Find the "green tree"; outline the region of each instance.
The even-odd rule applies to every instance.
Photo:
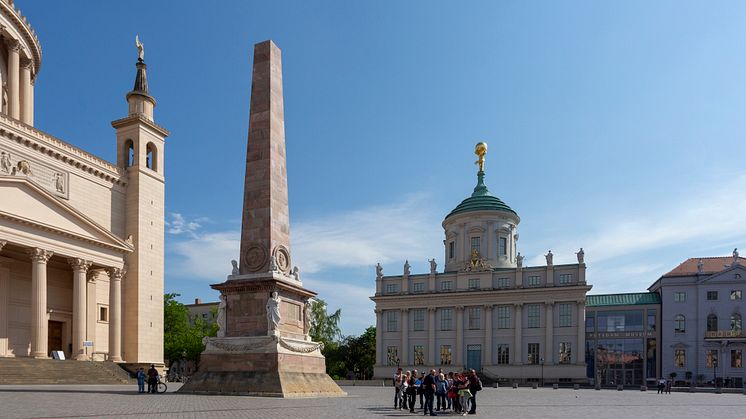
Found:
[[[339,326],[339,322],[341,318],[341,309],[337,309],[332,315],[327,314],[327,305],[322,299],[314,299],[311,306],[311,325],[309,333],[313,341],[323,343],[326,348],[330,348],[336,345],[341,337],[341,332]]]
[[[164,358],[171,361],[184,358],[191,360],[198,361],[201,353],[204,349],[202,342],[203,337],[208,336],[216,336],[217,332],[217,324],[205,322],[201,317],[197,316],[190,322],[187,306],[175,300],[180,294],[171,293],[164,296]]]

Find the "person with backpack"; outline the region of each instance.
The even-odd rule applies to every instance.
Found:
[[[468,387],[471,394],[470,401],[471,407],[467,414],[476,414],[476,406],[477,408],[476,398],[477,392],[482,390],[482,384],[474,369],[470,369],[468,379]]]

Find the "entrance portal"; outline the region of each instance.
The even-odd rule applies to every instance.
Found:
[[[482,371],[481,370],[481,345],[467,345],[467,362],[466,369],[473,369],[478,372]]]
[[[62,336],[63,322],[53,321],[48,321],[48,351],[63,351]]]

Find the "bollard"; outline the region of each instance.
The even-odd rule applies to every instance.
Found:
[[[580,389],[580,385],[576,383],[576,384],[573,385],[573,389],[575,390],[579,390]]]
[[[538,383],[534,382],[532,384],[532,388],[534,389],[538,389]]]
[[[646,385],[642,385],[640,388],[640,391],[645,392],[649,389],[648,388]]]
[[[513,382],[512,386],[515,390],[516,389],[518,388],[518,384],[517,382]]]
[[[553,390],[555,390],[559,389],[559,385],[556,383],[554,384],[553,385]]]
[[[623,391],[624,387],[623,389],[623,385],[619,384],[618,386],[617,384],[617,391]]]

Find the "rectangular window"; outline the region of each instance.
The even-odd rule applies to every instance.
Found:
[[[527,305],[527,328],[540,328],[540,306],[535,304]]]
[[[572,305],[568,303],[559,304],[559,327],[572,327]]]
[[[391,283],[386,285],[386,293],[397,293],[398,291],[398,284]]]
[[[469,279],[468,282],[468,287],[470,290],[479,289],[480,287],[480,279]]]
[[[481,329],[481,307],[470,307],[468,315],[468,328],[473,330],[474,329]]]
[[[388,346],[387,349],[387,364],[390,366],[396,366],[399,364],[398,351],[398,347],[394,346]]]
[[[731,290],[730,295],[730,300],[741,300],[742,298],[742,291],[740,290]]]
[[[481,238],[479,237],[472,237],[471,240],[471,252],[473,252],[476,250],[477,253],[480,253],[480,244]]]
[[[449,259],[453,259],[454,258],[455,250],[455,243],[456,242],[453,241],[449,242]]]
[[[510,360],[509,355],[509,345],[505,344],[499,344],[497,347],[497,363],[500,365],[505,365],[509,364]]]
[[[507,254],[507,238],[503,237],[500,237],[498,243],[498,255],[501,256],[506,256]]]
[[[422,282],[415,282],[412,287],[412,291],[416,293],[420,293],[424,291],[424,283]]]
[[[560,274],[559,277],[559,283],[562,284],[568,284],[572,283],[572,274]]]
[[[386,312],[387,316],[387,331],[390,332],[394,332],[398,331],[398,313],[395,311],[388,311]]]
[[[686,292],[674,292],[674,302],[686,302]]]
[[[414,345],[414,365],[424,365],[424,346],[422,345]]]
[[[413,318],[413,331],[422,331],[424,330],[424,326],[425,310],[423,309],[414,309],[416,310],[412,310]]]
[[[571,364],[571,354],[572,356],[571,343],[569,342],[560,342],[559,347],[559,353],[558,364]]]
[[[98,320],[102,322],[108,322],[108,307],[103,306],[99,306],[99,318]]]
[[[528,286],[540,286],[541,284],[541,276],[529,276],[528,279]]]
[[[445,308],[441,310],[441,330],[443,331],[447,331],[452,330],[452,325],[453,313],[452,309],[448,308]]]
[[[451,365],[452,361],[452,350],[450,345],[441,345],[440,348],[440,365]]]
[[[510,323],[511,315],[511,311],[512,307],[508,306],[498,306],[497,311],[498,321],[497,321],[499,329],[508,329],[511,327]]]
[[[539,351],[539,343],[528,343],[528,364],[539,364],[540,360]]]
[[[501,278],[498,278],[497,281],[497,288],[508,288],[509,286],[509,278],[505,277]]]
[[[678,369],[683,368],[685,368],[686,362],[686,353],[684,349],[675,349],[674,352],[674,367]]]
[[[734,368],[742,368],[742,349],[732,349],[731,352],[731,367]]]
[[[718,292],[716,291],[707,291],[707,300],[714,301],[714,300],[718,300]]]
[[[595,331],[595,313],[590,312],[586,312],[586,318],[585,322],[586,326],[586,332],[590,333],[594,333]]]
[[[647,312],[647,330],[653,333],[656,329],[656,310],[649,309]]]
[[[441,291],[451,291],[452,289],[452,281],[442,281],[441,284]]]
[[[710,369],[714,368],[719,365],[718,364],[718,350],[716,349],[710,349],[706,351],[706,368],[710,368]]]

